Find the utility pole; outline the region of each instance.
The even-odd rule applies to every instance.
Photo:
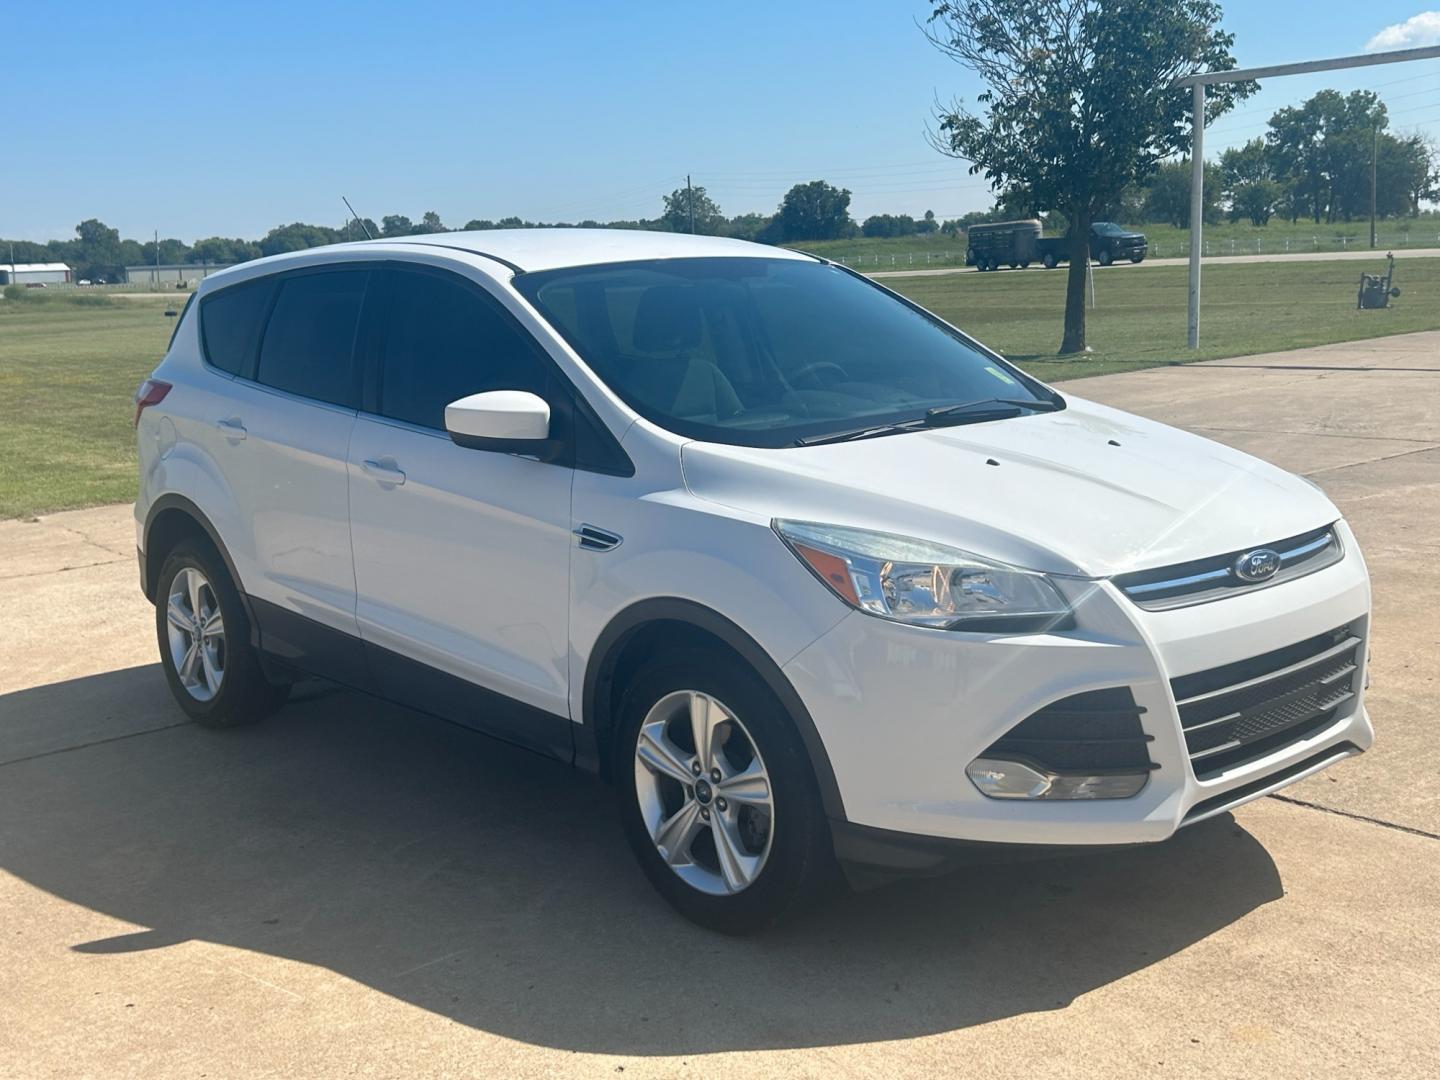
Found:
[[[689,230],[691,234],[695,234],[695,214],[693,188],[691,182],[691,175],[687,174],[686,182],[687,199],[687,203],[689,211]]]
[[[1375,249],[1377,245],[1377,173],[1378,151],[1378,122],[1372,128],[1372,157],[1370,213],[1370,249]]]
[[[1187,332],[1188,348],[1199,348],[1200,332],[1201,258],[1203,234],[1204,182],[1204,136],[1206,91],[1204,82],[1194,82],[1192,92],[1192,106],[1193,112],[1191,158],[1192,168],[1190,214],[1191,243],[1188,272],[1188,319]]]
[[[158,228],[154,232],[155,254],[154,262],[155,264],[155,270],[154,283],[158,289],[160,281],[160,258],[158,242]]]

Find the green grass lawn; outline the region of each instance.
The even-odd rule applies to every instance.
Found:
[[[0,302],[0,501],[0,518],[27,516],[47,511],[133,499],[137,477],[132,424],[134,390],[163,355],[174,322],[162,313],[183,303],[184,296],[166,295],[113,299],[98,294],[60,293]]]
[[[1416,259],[1399,264],[1397,282],[1405,292],[1392,311],[1356,312],[1357,263],[1279,263],[1216,266],[1206,269],[1201,352],[1185,350],[1186,274],[1184,267],[1135,268],[1124,266],[1095,272],[1098,309],[1090,313],[1091,354],[1081,360],[1059,361],[1053,354],[1060,340],[1065,273],[1033,271],[891,279],[886,283],[952,321],[1048,381],[1119,370],[1254,353],[1421,330],[1440,329],[1440,259]],[[70,293],[0,303],[0,519],[134,498],[136,476],[131,403],[134,390],[163,355],[173,322],[162,313],[184,301],[175,295],[116,298]]]
[[[1187,270],[1184,266],[1139,268],[1122,265],[1094,272],[1097,308],[1088,314],[1088,339],[1093,352],[1080,360],[1061,360],[1054,355],[1061,338],[1066,272],[1029,271],[887,279],[882,282],[951,321],[1047,381],[1152,366],[1289,349],[1423,330],[1440,329],[1440,259],[1410,259],[1397,264],[1396,282],[1404,293],[1391,310],[1357,311],[1355,304],[1361,265],[1355,262],[1281,262],[1215,266],[1204,269],[1201,327],[1202,350],[1193,353],[1186,348]]]

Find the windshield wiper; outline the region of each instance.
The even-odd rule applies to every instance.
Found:
[[[929,409],[923,417],[909,420],[799,438],[794,445],[805,446],[854,441],[934,427],[953,426],[1015,416],[1023,409],[1046,412],[1061,409],[1061,405],[1055,401],[994,398],[989,398]]]
[[[924,417],[917,419],[880,425],[874,425],[840,432],[815,435],[802,437],[796,440],[795,446],[807,446],[854,441],[887,435],[922,429],[930,425]]]
[[[926,420],[931,424],[951,422],[951,418],[964,417],[960,422],[973,422],[976,416],[997,413],[1012,415],[1015,410],[1026,409],[1045,412],[1057,410],[1061,407],[1059,403],[1051,400],[1033,399],[987,398],[952,405],[933,408],[927,411]]]

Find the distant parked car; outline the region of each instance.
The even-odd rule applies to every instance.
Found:
[[[80,279],[77,283],[78,286],[89,286],[93,283],[88,279]]]
[[[42,289],[47,288],[47,284],[43,282],[32,282],[26,283],[25,287],[31,289]]]

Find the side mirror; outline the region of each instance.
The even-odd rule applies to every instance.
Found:
[[[544,399],[531,392],[515,390],[501,390],[473,394],[450,403],[445,410],[445,424],[452,441],[463,447],[480,450],[534,456],[543,461],[553,460],[561,448],[550,436],[550,407]]]

